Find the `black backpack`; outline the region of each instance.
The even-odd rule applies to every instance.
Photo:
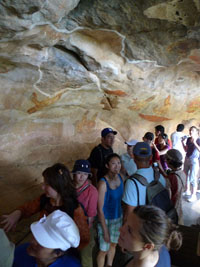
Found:
[[[133,174],[129,179],[131,179],[134,183],[136,187],[137,193],[137,205],[140,205],[139,200],[139,189],[137,184],[135,180],[139,182],[144,186],[146,186],[146,204],[149,205],[154,205],[160,208],[165,211],[167,215],[173,222],[177,224],[178,222],[178,215],[174,206],[171,200],[170,199],[169,194],[166,188],[159,182],[160,174],[158,170],[154,169],[154,180],[150,183],[148,183],[147,179],[141,175],[137,174]]]

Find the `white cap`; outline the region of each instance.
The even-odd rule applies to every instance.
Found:
[[[78,246],[80,242],[80,238],[79,231],[75,223],[70,216],[66,214],[66,213],[59,210],[57,210],[52,213],[46,217],[47,216],[45,216],[38,221],[31,224],[31,230],[35,238],[40,245],[46,248],[56,249],[60,249],[64,251],[65,251],[71,247],[78,247]]]
[[[133,140],[127,141],[124,143],[130,146],[134,146],[138,141],[134,139],[131,139]]]

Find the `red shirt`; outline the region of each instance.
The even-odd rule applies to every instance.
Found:
[[[78,200],[84,207],[88,217],[92,217],[96,216],[97,212],[97,206],[98,196],[98,192],[96,188],[86,180],[86,181],[82,186],[77,189],[77,193],[79,193],[83,187],[84,188],[87,185],[89,184],[90,185],[78,196]]]

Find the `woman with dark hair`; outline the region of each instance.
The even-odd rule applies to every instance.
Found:
[[[78,227],[80,232],[80,244],[79,248],[86,246],[89,242],[89,228],[87,223],[87,219],[82,208],[79,204],[76,195],[76,190],[73,184],[68,168],[64,164],[58,163],[44,170],[42,174],[44,179],[42,187],[44,193],[36,199],[25,204],[20,207],[9,215],[2,215],[3,219],[1,223],[4,224],[4,230],[7,232],[14,228],[19,220],[22,218],[29,217],[38,212],[40,212],[40,218],[51,213],[56,210],[59,209],[67,213],[74,220]]]
[[[163,133],[161,133],[158,137],[158,144],[153,144],[154,148],[157,152],[160,157],[160,164],[164,172],[165,171],[168,169],[167,163],[165,157],[165,155],[170,148],[169,144],[168,143],[168,138],[167,134]]]
[[[107,254],[107,266],[112,266],[112,265],[119,236],[119,229],[122,224],[122,210],[121,203],[123,192],[123,182],[122,178],[119,173],[121,169],[121,162],[120,158],[118,154],[113,153],[107,156],[105,163],[106,173],[103,178],[100,179],[98,186],[99,197],[98,200],[98,217],[99,221],[98,225],[99,251],[97,258],[97,263],[98,267],[103,267],[105,263],[105,258]]]
[[[171,249],[178,250],[182,243],[182,238],[181,233],[177,231],[177,226],[173,225],[170,220],[167,216],[164,211],[157,207],[153,206],[137,206],[129,216],[127,221],[120,229],[120,237],[118,243],[123,250],[129,252],[134,256],[123,266],[130,267],[132,266],[137,267],[170,267],[171,265],[170,261],[170,257],[167,249]]]

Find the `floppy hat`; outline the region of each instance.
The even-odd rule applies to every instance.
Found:
[[[45,216],[38,221],[31,224],[31,230],[35,238],[40,245],[46,248],[56,249],[60,249],[63,251],[65,251],[71,247],[78,247],[78,246],[80,242],[80,238],[79,231],[75,223],[70,216],[66,214],[66,213],[59,210],[57,210],[52,213],[46,217],[47,216]]]
[[[112,128],[104,128],[101,132],[101,136],[104,137],[108,134],[111,133],[113,133],[115,136],[117,133],[115,130],[114,132]]]
[[[125,145],[126,144],[130,146],[134,146],[138,141],[134,139],[133,139],[129,141],[125,141]]]
[[[79,172],[83,172],[86,173],[91,174],[90,166],[90,162],[87,160],[79,159],[81,160],[77,160],[74,165],[72,172],[73,173]]]
[[[143,142],[139,142],[134,146],[133,150],[133,154],[137,156],[139,156],[145,158],[151,156],[152,154],[151,148],[148,143]]]
[[[171,149],[167,151],[166,156],[167,158],[175,162],[182,163],[183,158],[181,152],[176,149]]]
[[[15,247],[14,244],[9,241],[3,229],[0,229],[0,254],[1,252],[0,261],[0,266],[8,267],[12,267],[13,266],[14,252]]]

